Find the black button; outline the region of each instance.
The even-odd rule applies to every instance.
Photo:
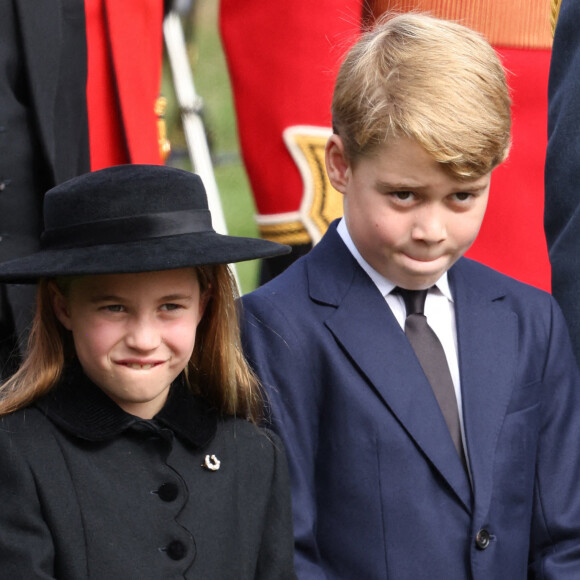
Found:
[[[157,492],[161,500],[167,502],[171,502],[175,500],[178,496],[179,490],[177,484],[170,482],[168,482],[163,484],[158,488]]]
[[[176,560],[180,560],[184,558],[187,551],[186,547],[180,540],[175,540],[166,546],[165,550],[167,554],[171,559]]]
[[[489,546],[490,542],[490,535],[489,531],[483,528],[477,534],[475,539],[477,548],[484,550]]]

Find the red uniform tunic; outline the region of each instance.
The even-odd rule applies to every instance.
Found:
[[[413,9],[429,11],[436,16],[457,20],[483,33],[498,51],[508,71],[513,101],[513,146],[507,161],[494,172],[487,214],[478,238],[467,255],[514,277],[544,289],[550,289],[550,271],[543,229],[543,171],[546,142],[548,69],[551,50],[550,7],[546,0],[374,0],[365,11],[361,0],[317,0],[295,0],[290,11],[285,3],[254,0],[221,0],[221,30],[233,86],[242,149],[258,212],[257,218],[263,237],[296,245],[319,240],[330,221],[342,212],[341,196],[331,188],[324,171],[323,149],[331,125],[330,108],[334,80],[343,54],[358,37],[362,20],[371,19],[388,9],[407,11]]]

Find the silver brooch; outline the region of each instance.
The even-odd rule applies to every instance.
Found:
[[[211,455],[211,457],[209,454],[205,456],[205,460],[203,465],[201,466],[211,471],[216,471],[220,469],[221,462],[220,461],[215,455]]]

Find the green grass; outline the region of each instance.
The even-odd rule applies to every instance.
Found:
[[[202,97],[204,104],[204,122],[212,156],[215,176],[219,191],[229,235],[259,237],[254,218],[255,208],[245,170],[240,158],[235,116],[227,68],[219,36],[217,23],[218,0],[195,0],[192,15],[183,18],[183,22],[196,91]],[[168,100],[167,121],[169,138],[174,152],[167,163],[191,170],[178,109],[175,99],[169,66],[165,62],[162,91]],[[237,271],[242,293],[247,293],[257,286],[259,261],[237,263]]]

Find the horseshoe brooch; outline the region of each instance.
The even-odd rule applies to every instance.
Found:
[[[205,460],[203,465],[201,466],[204,468],[210,471],[216,471],[220,469],[221,462],[220,461],[215,455],[211,455],[211,457],[209,454],[205,456]]]

